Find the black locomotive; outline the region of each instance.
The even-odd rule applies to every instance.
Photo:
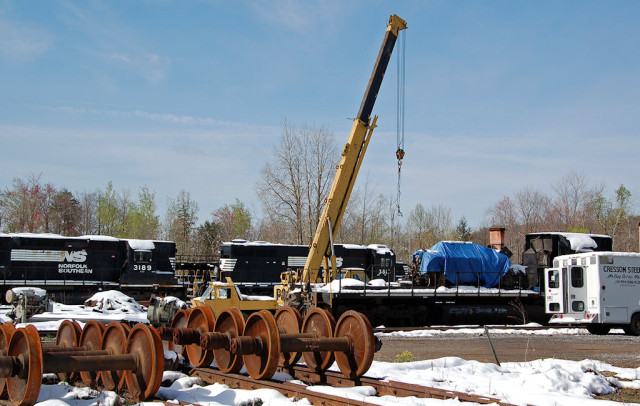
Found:
[[[277,244],[260,241],[235,240],[223,243],[220,248],[220,265],[221,275],[216,275],[221,281],[227,276],[231,277],[234,283],[239,286],[244,293],[258,295],[273,295],[273,286],[281,284],[281,274],[286,271],[303,268],[310,248],[306,245],[297,245]],[[334,244],[337,268],[341,270],[354,269],[360,269],[364,271],[368,278],[395,281],[396,277],[396,260],[394,252],[390,249],[383,245],[372,245],[366,246],[351,244]]]
[[[50,234],[0,234],[0,293],[4,294],[9,289],[20,286],[30,286],[44,288],[56,302],[71,304],[79,304],[96,292],[102,290],[118,290],[138,300],[149,300],[152,294],[172,295],[184,298],[185,287],[177,281],[175,274],[176,245],[174,242],[130,239],[121,239],[105,236],[68,237]]]

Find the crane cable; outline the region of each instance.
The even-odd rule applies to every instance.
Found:
[[[404,124],[405,110],[404,106],[405,102],[405,77],[406,73],[405,68],[405,48],[406,36],[404,30],[400,32],[400,38],[397,55],[398,55],[397,64],[398,71],[397,78],[397,148],[396,155],[398,167],[398,178],[396,204],[398,214],[401,218],[402,214],[400,207],[401,187],[401,175],[402,161],[405,155],[404,146]]]

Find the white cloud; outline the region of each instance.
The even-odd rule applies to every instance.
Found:
[[[166,78],[171,61],[169,57],[161,55],[153,51],[152,39],[148,39],[148,33],[137,30],[135,25],[126,22],[115,12],[110,3],[97,2],[73,4],[69,2],[63,2],[66,14],[59,17],[69,28],[77,32],[87,44],[85,51],[89,54],[99,58],[107,63],[134,74],[154,84],[163,82]]]
[[[10,62],[17,63],[26,63],[40,56],[51,48],[52,42],[50,34],[41,29],[28,26],[14,22],[4,21],[0,19],[0,59]]]
[[[156,54],[140,54],[135,51],[129,53],[119,52],[94,52],[95,55],[109,63],[119,64],[121,67],[135,71],[151,83],[159,83],[163,81],[166,76],[165,72],[170,65],[171,60],[167,57],[163,57]]]
[[[154,113],[134,108],[133,110],[102,108],[88,103],[85,107],[76,107],[68,105],[32,104],[28,107],[61,113],[79,115],[91,115],[124,118],[134,118],[143,119],[147,121],[174,124],[182,126],[192,126],[214,128],[214,127],[235,128],[262,133],[272,133],[277,130],[271,127],[248,125],[248,124],[216,119],[209,117],[202,117],[169,113]]]
[[[151,131],[84,129],[0,125],[3,148],[0,152],[0,186],[10,184],[12,177],[25,177],[32,173],[43,173],[43,179],[60,187],[64,186],[73,191],[94,190],[102,187],[111,179],[117,188],[128,190],[133,193],[141,186],[148,185],[151,190],[156,192],[161,214],[166,197],[174,197],[181,188],[189,191],[199,204],[201,218],[207,218],[210,212],[232,201],[236,197],[246,203],[256,199],[253,186],[264,158],[246,149],[261,144],[260,134],[250,133],[242,134],[242,140],[230,142],[233,138],[225,131],[206,131],[186,133],[158,133]],[[251,154],[253,159],[245,160],[245,154]]]
[[[337,16],[344,7],[341,2],[335,1],[304,1],[302,2],[294,0],[262,0],[248,3],[258,17],[276,25],[283,26],[293,31],[300,33],[315,31],[314,28],[320,25],[330,24],[333,18]]]

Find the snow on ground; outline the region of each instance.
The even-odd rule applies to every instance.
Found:
[[[621,403],[594,399],[595,395],[611,393],[621,387],[640,388],[640,368],[620,368],[598,361],[584,360],[579,362],[553,359],[538,360],[530,362],[495,364],[464,360],[456,357],[446,357],[438,359],[404,363],[374,362],[367,375],[383,379],[417,384],[473,394],[493,397],[512,404],[550,406],[561,405],[574,406],[593,406],[619,405]],[[172,384],[160,389],[156,396],[161,399],[208,406],[221,405],[260,404],[276,406],[285,405],[305,406],[310,404],[307,399],[290,399],[272,389],[245,390],[233,389],[221,384],[204,385],[200,378],[195,378],[173,371],[166,371],[163,378]],[[37,406],[82,406],[115,405],[118,398],[113,392],[102,392],[60,384],[56,385],[43,385]],[[344,397],[356,401],[363,401],[383,405],[472,405],[476,403],[460,402],[456,399],[448,400],[386,397],[375,397],[375,391],[372,387],[338,388],[316,386],[308,389]],[[605,377],[602,372],[610,372],[615,376]],[[279,374],[278,378],[292,379],[284,374]],[[150,401],[143,404],[150,406]]]
[[[539,335],[545,336],[548,335],[589,335],[590,333],[584,328],[576,327],[556,328],[528,329],[528,327],[543,327],[539,324],[535,323],[531,323],[524,325],[502,326],[487,326],[488,330],[491,335],[498,335],[502,334],[509,335],[516,334]],[[472,335],[482,335],[486,333],[484,327],[476,326],[454,326],[453,328],[445,330],[431,329],[427,327],[423,329],[407,331],[381,332],[374,333],[377,337],[411,338],[430,337],[440,335],[467,334]],[[624,334],[623,329],[612,329],[610,334]],[[377,328],[384,328],[384,326],[380,326]]]
[[[618,388],[640,389],[640,368],[620,368],[598,361],[584,360],[579,362],[554,359],[544,359],[527,362],[492,364],[452,357],[438,359],[400,363],[374,361],[368,376],[493,397],[505,402],[521,405],[556,406],[620,405],[620,403],[593,399],[595,395],[612,393]],[[259,399],[263,405],[293,405],[306,406],[310,404],[307,399],[290,399],[271,389],[236,390],[221,384],[206,385],[198,378],[193,378],[175,371],[166,371],[163,378],[171,384],[160,389],[157,395],[161,399],[209,406],[251,404]],[[114,291],[98,293],[82,306],[55,304],[52,314],[35,316],[33,324],[40,329],[46,326],[53,330],[52,326],[64,319],[136,320],[146,322],[146,309],[125,295]],[[72,387],[62,383],[57,385],[45,384],[41,390],[37,406],[92,406],[121,404],[122,400],[113,392]],[[386,405],[474,405],[454,399],[448,400],[386,397],[375,397],[375,391],[372,387],[338,388],[315,386],[311,390],[324,392],[354,400]],[[427,337],[437,334],[484,334],[484,328],[470,326],[444,331],[428,329],[393,333],[375,333],[380,336],[397,337]],[[530,331],[514,325],[512,329],[490,329],[491,334],[584,334],[584,329],[549,329]],[[278,374],[276,378],[302,384],[285,374]],[[46,322],[38,320],[42,318],[58,320]],[[335,363],[331,369],[338,370]]]
[[[26,324],[32,324],[40,331],[56,331],[63,320],[68,319],[78,321],[82,327],[86,321],[95,320],[107,323],[111,321],[128,321],[136,323],[143,323],[148,324],[147,315],[147,308],[141,305],[130,297],[118,291],[111,290],[97,293],[87,300],[84,305],[67,305],[53,302],[53,312],[46,312],[35,315]],[[3,322],[11,321],[4,315],[2,315]],[[23,327],[25,324],[19,323],[15,327]]]

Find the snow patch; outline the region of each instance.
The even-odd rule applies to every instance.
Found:
[[[95,293],[92,297],[85,301],[85,306],[92,307],[101,311],[118,311],[128,313],[146,312],[147,309],[143,306],[139,304],[132,298],[118,291],[112,290],[108,291]]]
[[[136,250],[153,250],[155,249],[155,245],[153,241],[151,240],[128,239],[127,239],[126,240],[131,249]]]

